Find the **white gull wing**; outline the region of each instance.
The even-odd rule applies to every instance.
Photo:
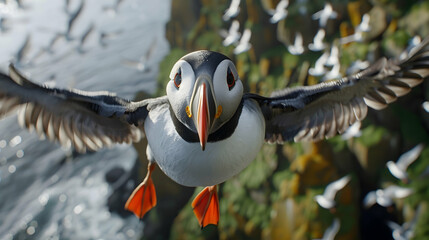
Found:
[[[407,222],[402,225],[402,226],[395,222],[391,221],[387,221],[387,224],[392,231],[392,236],[394,240],[406,240],[411,239],[411,238],[413,235],[413,229],[407,227]]]
[[[354,74],[366,68],[370,65],[369,61],[355,60],[357,61],[352,62],[352,64],[347,68],[346,73],[347,74],[349,75]]]
[[[334,45],[331,48],[330,54],[327,60],[326,61],[325,65],[328,66],[333,66],[338,63],[339,63],[339,50],[338,46]]]
[[[249,29],[245,29],[241,38],[240,39],[239,45],[244,44],[245,44],[249,43],[251,36],[251,30]]]
[[[325,197],[322,195],[316,195],[314,198],[314,199],[322,208],[329,209],[334,208],[336,204],[334,200],[333,199],[329,199]]]
[[[341,76],[340,67],[341,69],[340,63],[338,60],[333,66],[330,71],[327,72],[322,79],[322,81],[333,80],[333,79],[337,79],[341,78],[342,74]]]
[[[249,41],[251,37],[251,30],[249,29],[245,29],[243,33],[241,38],[240,39],[239,44],[236,46],[234,50],[233,49],[234,54],[238,55],[239,54],[248,51],[251,47],[251,43],[250,45]]]
[[[324,197],[330,199],[334,199],[337,192],[342,189],[348,184],[351,179],[350,175],[347,175],[327,185],[323,194]]]
[[[361,32],[369,32],[371,29],[371,27],[369,23],[370,23],[370,15],[367,13],[362,16],[362,18],[361,23],[356,27],[356,31]]]
[[[30,130],[35,129],[39,137],[46,137],[52,141],[57,140],[64,146],[68,147],[72,145],[79,152],[90,150],[95,151],[103,147],[116,143],[129,143],[139,141],[143,135],[141,128],[150,108],[158,103],[162,104],[167,103],[167,98],[149,99],[138,102],[132,102],[116,96],[112,93],[106,92],[87,92],[74,89],[69,90],[50,88],[36,84],[28,80],[10,65],[10,76],[0,73],[0,118],[19,109],[18,120],[22,126]]]
[[[222,18],[223,18],[224,21],[227,21],[234,17],[238,15],[240,11],[240,7],[239,7],[241,0],[232,0],[230,5],[228,9],[225,12]]]
[[[390,103],[394,102],[397,98],[406,94],[415,86],[421,83],[429,74],[429,38],[427,38],[409,53],[405,59],[400,60],[383,58],[357,74],[344,77],[340,80],[324,82],[316,85],[288,88],[272,93],[271,97],[265,97],[255,94],[245,94],[243,98],[252,98],[259,103],[266,121],[266,141],[270,142],[297,141],[314,141],[335,136],[339,133],[343,133],[350,125],[365,118],[369,107],[379,110],[385,108]]]
[[[340,220],[337,218],[335,218],[332,224],[326,229],[322,238],[320,239],[312,239],[315,240],[334,240],[336,235],[338,232],[340,228]]]
[[[301,33],[297,32],[296,35],[293,45],[288,46],[288,50],[291,54],[295,55],[299,55],[303,53],[304,51],[303,42],[303,38]]]
[[[390,198],[393,199],[393,198],[398,199],[404,198],[410,196],[413,192],[414,191],[410,188],[402,187],[394,185],[392,185],[384,189],[383,190],[385,196]]]
[[[325,52],[316,60],[314,68],[310,68],[308,72],[309,72],[310,75],[315,76],[319,76],[323,75],[326,71],[325,67],[324,66],[329,55],[327,52]]]
[[[320,28],[316,34],[313,39],[313,43],[310,43],[309,46],[308,46],[311,51],[319,51],[323,50],[326,46],[325,42],[324,44],[323,42],[325,35],[325,30],[322,28]]]
[[[349,127],[341,136],[341,137],[343,140],[347,140],[353,138],[353,137],[357,137],[361,136],[362,133],[360,129],[361,127],[361,122],[359,121],[357,121]]]
[[[417,36],[412,37],[408,42],[407,50],[410,51],[415,47],[419,45],[417,44],[420,44],[422,40],[420,36],[416,35]]]
[[[424,147],[424,144],[419,144],[413,148],[400,156],[396,163],[396,164],[400,169],[405,170],[407,169],[410,164],[411,164],[418,158],[422,151]]]
[[[336,235],[338,232],[340,228],[340,220],[337,218],[335,218],[331,226],[327,229],[326,229],[322,239],[325,240],[334,240]]]
[[[231,25],[228,31],[222,36],[225,38],[223,42],[221,43],[225,46],[228,46],[232,44],[237,42],[240,38],[241,34],[239,31],[240,24],[238,20],[234,20]]]
[[[386,207],[390,207],[393,203],[393,199],[399,199],[407,197],[413,193],[413,190],[409,188],[401,187],[395,185],[391,185],[384,189],[378,189],[374,191],[369,192],[365,197],[363,201],[363,205],[367,208],[368,208],[377,203],[381,206]]]
[[[368,208],[374,205],[377,201],[377,196],[376,191],[370,191],[372,192],[368,192],[366,196],[365,196],[363,200],[363,204],[365,208]]]
[[[405,222],[401,225],[395,222],[391,221],[387,221],[386,223],[392,231],[392,236],[395,240],[410,239],[414,236],[414,229],[419,218],[424,210],[423,204],[419,204],[416,210],[415,210],[413,218],[409,221]]]
[[[397,164],[396,164],[392,161],[388,161],[386,164],[386,165],[388,169],[394,177],[395,177],[401,180],[405,180],[408,179],[408,175],[407,172],[400,168],[399,168]]]
[[[334,19],[337,17],[337,13],[333,10],[332,6],[330,3],[326,3],[323,9],[313,14],[312,17],[313,20],[319,20],[319,26],[321,27],[325,27],[327,23],[328,19]]]
[[[392,161],[387,162],[386,165],[393,176],[394,176],[399,179],[404,180],[408,179],[408,175],[406,171],[409,165],[411,164],[417,159],[424,147],[424,145],[423,144],[419,144],[412,149],[405,153],[401,155],[396,163]]]
[[[348,175],[327,185],[323,194],[324,195],[318,195],[314,197],[314,198],[321,207],[328,209],[335,207],[335,196],[337,192],[343,188],[350,181],[351,177]]]
[[[284,10],[288,7],[289,3],[289,0],[282,0],[277,4],[276,9],[277,10],[275,11],[280,12]]]
[[[387,221],[387,225],[388,225],[390,229],[394,231],[394,230],[401,229],[402,227],[402,226],[395,222],[391,221]]]
[[[269,13],[273,16],[270,18],[270,22],[272,23],[276,23],[283,19],[287,17],[288,13],[289,12],[285,9],[288,7],[289,3],[289,1],[287,0],[281,0],[277,5],[275,11]]]

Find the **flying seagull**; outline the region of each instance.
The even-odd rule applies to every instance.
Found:
[[[414,236],[414,231],[416,227],[417,222],[421,216],[425,209],[423,203],[420,203],[414,213],[414,216],[409,221],[405,222],[401,225],[395,222],[391,221],[387,221],[387,224],[392,231],[392,236],[394,240],[405,240],[412,239]]]
[[[409,151],[405,153],[400,156],[396,163],[392,161],[387,161],[386,165],[393,176],[403,181],[404,182],[408,182],[409,179],[406,171],[409,165],[411,165],[418,158],[424,147],[424,145],[423,144],[419,144]]]
[[[325,52],[316,60],[315,65],[315,66],[311,68],[309,68],[308,73],[313,76],[322,76],[326,71],[325,64],[329,56],[330,55],[326,52]]]
[[[336,235],[338,232],[340,228],[340,220],[337,218],[335,218],[331,226],[326,229],[324,234],[322,238],[319,240],[334,240]]]
[[[365,60],[365,62],[359,59],[357,60],[352,62],[348,68],[347,67],[346,74],[354,74],[361,71],[362,70],[366,68],[370,65],[370,62]]]
[[[201,227],[211,224],[217,224],[219,220],[217,185],[239,173],[252,162],[265,142],[302,141],[315,141],[334,136],[345,131],[350,125],[366,116],[368,107],[382,109],[420,83],[429,75],[429,65],[426,60],[429,38],[425,40],[402,60],[382,58],[370,67],[355,75],[348,76],[336,81],[324,82],[316,85],[288,88],[272,93],[271,98],[252,93],[244,93],[244,87],[233,62],[225,54],[204,50],[189,53],[178,60],[172,68],[165,96],[133,102],[106,91],[90,92],[74,89],[51,88],[33,83],[22,75],[11,64],[9,75],[0,73],[0,117],[19,110],[18,121],[27,129],[35,129],[38,134],[57,141],[66,146],[71,145],[79,152],[94,151],[113,144],[138,142],[145,136],[148,142],[148,171],[146,177],[130,196],[125,207],[141,219],[156,203],[156,192],[151,176],[156,166],[177,183],[189,187],[201,186],[205,187],[192,203],[193,209]]]
[[[330,50],[330,54],[325,63],[325,66],[334,66],[338,64],[339,64],[339,50],[338,46],[334,45],[332,45]]]
[[[335,207],[336,206],[335,197],[338,191],[342,189],[350,182],[351,178],[349,175],[347,175],[335,181],[327,185],[327,186],[323,194],[324,195],[316,195],[314,198],[317,203],[322,207],[326,209],[331,209]]]
[[[340,64],[339,60],[335,62],[330,71],[327,72],[322,79],[324,81],[328,80],[337,79],[341,77],[342,76],[340,72]],[[329,63],[329,59],[328,57],[327,63]]]
[[[320,28],[316,34],[313,39],[313,42],[308,45],[308,48],[312,51],[320,51],[326,48],[326,43],[323,42],[323,40],[325,36],[325,30],[322,28]]]
[[[403,225],[399,225],[398,223],[392,221],[388,221],[387,223],[388,227],[392,230],[392,236],[394,240],[407,240],[412,239],[414,235],[414,232],[415,222],[412,226],[409,222],[405,222]]]
[[[359,31],[354,31],[356,32],[351,35],[350,35],[340,38],[340,44],[348,44],[352,42],[362,42],[363,40],[363,32]]]
[[[270,19],[270,23],[276,23],[286,18],[288,14],[288,10],[285,8],[287,8],[289,4],[289,0],[281,0],[277,5],[275,9],[267,9],[267,12],[272,16]]]
[[[294,44],[287,47],[289,52],[293,55],[300,55],[304,52],[303,39],[302,34],[298,32],[297,32],[295,37]]]
[[[245,29],[243,33],[237,46],[234,48],[233,53],[237,55],[248,51],[251,47],[252,46],[250,42],[251,34],[252,33],[250,29]]]
[[[420,44],[421,42],[421,37],[417,35],[413,37],[408,41],[408,43],[407,50],[409,51]]]
[[[323,9],[313,14],[312,17],[313,20],[319,20],[319,26],[322,28],[326,27],[328,19],[336,19],[338,14],[334,11],[332,6],[330,3],[326,3]]]
[[[362,19],[359,25],[357,26],[356,27],[355,31],[358,32],[369,32],[371,30],[370,21],[370,15],[367,13],[362,16]]]
[[[407,56],[408,52],[411,52],[413,48],[414,48],[420,44],[422,40],[420,36],[419,35],[415,35],[415,36],[409,39],[408,42],[406,49],[399,57],[399,59],[403,59],[408,57]]]
[[[222,43],[224,46],[228,46],[237,42],[238,42],[241,36],[241,34],[239,31],[240,24],[238,20],[234,20],[231,24],[231,25],[228,31],[224,30],[223,29],[220,33],[223,38],[224,36],[224,39]]]
[[[225,21],[229,21],[232,18],[236,17],[239,13],[240,11],[240,7],[239,7],[241,0],[232,0],[229,7],[228,8],[224,13],[223,17],[221,18]]]
[[[407,197],[413,193],[413,190],[409,188],[396,186],[397,185],[392,185],[390,186],[389,186],[384,189],[378,189],[374,191],[369,192],[365,197],[363,201],[364,207],[368,208],[375,204],[376,203],[383,207],[390,207],[393,203],[393,199],[399,199]]]
[[[349,127],[341,136],[342,140],[347,140],[355,137],[359,137],[363,134],[362,133],[360,129],[361,127],[361,122],[359,121],[357,121]]]

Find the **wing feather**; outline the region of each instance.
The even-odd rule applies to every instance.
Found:
[[[328,109],[324,112],[326,113],[325,126],[326,124],[325,131],[325,136],[327,137],[331,137],[335,135],[336,133],[336,122],[334,116],[335,114],[333,109]]]
[[[133,102],[120,98],[109,92],[86,92],[74,89],[68,90],[44,87],[34,83],[27,79],[11,65],[9,76],[0,73],[0,118],[19,110],[18,119],[21,126],[30,130],[34,130],[42,138],[46,138],[52,141],[59,141],[61,145],[68,146],[73,145],[77,151],[82,152],[88,150],[95,151],[103,147],[118,143],[129,143],[139,141],[142,136],[142,126],[150,108],[163,104],[168,104],[166,97],[147,99],[140,102]]]
[[[429,37],[418,46],[414,48],[399,60],[382,58],[370,67],[354,75],[348,76],[336,81],[326,82],[311,86],[289,88],[275,92],[269,97],[264,97],[254,94],[247,94],[243,97],[253,99],[259,103],[266,121],[266,140],[270,142],[286,141],[290,140],[299,141],[314,141],[333,136],[347,130],[350,125],[365,118],[369,107],[378,110],[383,109],[400,97],[410,92],[412,88],[423,82],[429,75]]]

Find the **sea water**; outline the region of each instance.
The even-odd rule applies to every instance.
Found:
[[[14,62],[17,68],[32,80],[41,84],[61,88],[76,88],[89,91],[107,90],[125,98],[132,99],[139,90],[152,94],[156,91],[156,78],[159,71],[158,64],[169,51],[168,43],[165,38],[165,26],[170,17],[171,1],[131,0],[116,1],[80,0],[61,1],[57,0],[38,0],[36,1],[23,1],[22,7],[14,1],[0,1],[0,18],[4,19],[0,34],[0,71],[6,72],[10,62]],[[137,154],[131,145],[118,145],[94,153],[78,154],[46,140],[39,140],[38,136],[20,128],[15,114],[0,120],[0,239],[139,239],[144,224],[132,215],[113,211],[108,202],[118,189],[125,187],[125,191],[131,191],[134,183],[130,176],[136,164]],[[106,174],[119,169],[118,183],[106,181]],[[70,20],[80,8],[80,12],[70,25]]]

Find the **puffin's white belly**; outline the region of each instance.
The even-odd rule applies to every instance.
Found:
[[[191,143],[187,142],[181,138],[176,131],[170,115],[168,107],[152,111],[150,111],[149,115],[145,121],[145,130],[149,145],[152,151],[154,159],[164,173],[178,183],[187,186],[209,186],[218,184],[223,182],[242,171],[256,156],[264,142],[265,124],[261,111],[253,102],[247,102],[243,107],[239,122],[233,134],[228,138],[221,141],[213,142],[208,142],[203,152],[199,142]]]

